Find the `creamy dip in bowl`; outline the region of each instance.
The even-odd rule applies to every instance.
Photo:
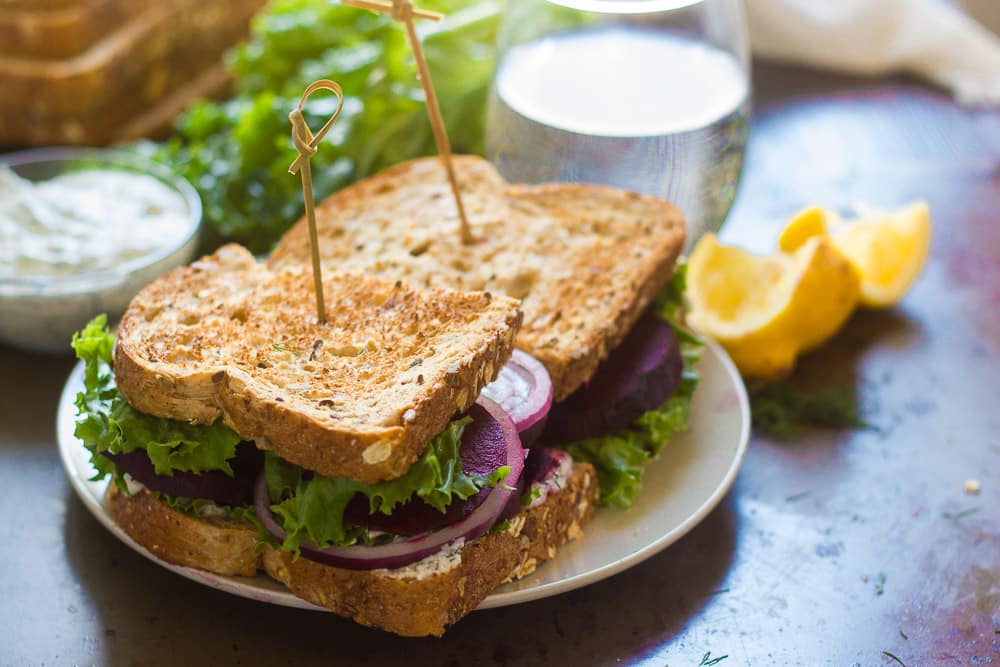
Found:
[[[191,185],[161,165],[127,151],[73,148],[52,148],[0,156],[0,341],[24,348],[44,352],[70,352],[69,337],[95,315],[104,311],[112,318],[121,314],[137,291],[165,271],[189,262],[197,251],[201,212],[200,198]]]

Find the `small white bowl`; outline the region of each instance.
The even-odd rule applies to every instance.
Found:
[[[190,184],[167,168],[133,153],[110,149],[70,148],[45,148],[0,156],[0,163],[7,165],[20,177],[33,181],[47,180],[65,172],[86,168],[97,169],[118,169],[152,176],[182,196],[187,206],[188,229],[182,238],[152,253],[126,261],[112,269],[61,276],[18,276],[0,279],[0,341],[29,351],[71,354],[70,340],[73,333],[81,328],[95,315],[106,312],[111,320],[121,315],[137,292],[156,277],[173,268],[189,263],[197,253],[202,213],[201,198]]]

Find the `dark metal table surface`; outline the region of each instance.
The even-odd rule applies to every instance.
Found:
[[[401,640],[328,615],[265,605],[212,590],[172,574],[131,551],[98,524],[75,496],[63,475],[54,441],[55,405],[71,360],[42,358],[0,347],[0,665],[140,664],[145,665],[251,664],[568,665],[614,664],[689,665],[896,665],[890,653],[909,665],[1000,665],[1000,184],[1000,113],[959,109],[946,96],[904,80],[866,81],[768,65],[755,70],[757,108],[741,191],[723,237],[761,250],[771,246],[781,220],[806,203],[846,204],[860,199],[891,206],[920,196],[929,200],[936,223],[932,256],[923,276],[901,306],[891,311],[858,313],[831,346],[807,359],[801,372],[818,379],[855,379],[870,430],[806,431],[785,442],[754,437],[742,472],[727,499],[700,526],[671,548],[623,574],[574,592],[524,605],[474,613],[441,639]],[[980,495],[963,494],[963,482],[980,480]]]

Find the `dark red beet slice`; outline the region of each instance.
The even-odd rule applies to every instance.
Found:
[[[648,311],[635,325],[620,345],[604,360],[591,380],[565,400],[552,406],[543,437],[544,442],[567,442],[603,435],[615,429],[628,425],[643,413],[658,407],[673,393],[679,383],[683,366],[677,338],[671,326]]]
[[[345,522],[403,536],[413,536],[435,530],[468,517],[486,500],[492,489],[485,488],[477,494],[465,500],[453,502],[444,514],[416,497],[405,505],[394,508],[391,516],[380,513],[370,514],[368,499],[360,494],[353,499],[345,511]],[[474,420],[464,428],[460,453],[463,471],[467,474],[488,474],[507,463],[506,434],[499,421],[495,420],[480,404],[475,404],[468,413]],[[505,483],[513,486],[519,480],[508,478]]]
[[[252,504],[254,482],[263,465],[263,453],[251,443],[241,441],[236,448],[236,456],[229,461],[235,475],[231,477],[220,471],[210,471],[202,473],[175,471],[172,476],[156,475],[153,465],[145,451],[138,450],[125,454],[101,454],[114,462],[117,467],[151,490],[178,497],[211,500],[218,504],[236,506]]]

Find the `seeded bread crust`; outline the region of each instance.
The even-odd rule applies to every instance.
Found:
[[[173,509],[145,490],[133,495],[124,494],[111,482],[105,495],[105,505],[115,522],[134,540],[160,559],[176,564],[196,568],[223,575],[254,576],[261,565],[261,558],[255,551],[258,535],[254,526],[244,522],[219,518],[196,518]]]
[[[447,628],[471,611],[502,582],[528,575],[542,562],[554,556],[559,547],[582,534],[582,527],[591,517],[598,501],[599,493],[595,472],[591,464],[577,463],[564,488],[546,499],[541,505],[524,511],[512,519],[507,530],[483,536],[467,545],[460,551],[461,563],[448,571],[420,578],[416,575],[392,576],[383,571],[357,571],[328,566],[303,558],[295,559],[287,552],[270,549],[264,551],[263,567],[272,577],[286,585],[297,596],[362,624],[406,636],[441,636]]]
[[[287,460],[329,477],[348,477],[368,484],[402,475],[456,414],[467,409],[510,357],[521,314],[516,300],[484,294],[416,289],[374,277],[326,272],[324,279],[328,323],[317,322],[311,270],[301,265],[268,270],[241,246],[229,245],[191,265],[172,271],[143,289],[132,302],[119,326],[114,362],[117,388],[136,410],[157,416],[207,425],[219,418],[241,436]]]
[[[316,217],[324,266],[362,272],[419,285],[488,291],[521,299],[525,320],[515,345],[541,360],[553,380],[555,400],[563,400],[592,376],[600,362],[618,345],[652,299],[666,286],[685,238],[685,224],[680,210],[664,200],[597,185],[507,185],[488,161],[472,156],[455,156],[455,165],[470,225],[479,242],[466,246],[460,242],[458,217],[445,174],[437,158],[420,159],[397,165],[332,195],[318,206]],[[268,262],[272,268],[309,261],[309,242],[306,221],[301,221],[284,236]]]

